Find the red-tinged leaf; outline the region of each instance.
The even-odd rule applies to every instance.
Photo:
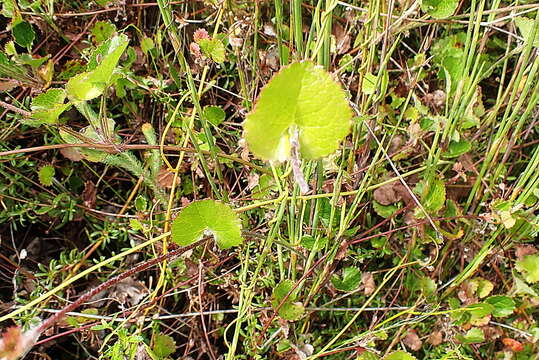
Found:
[[[9,328],[2,334],[2,338],[0,342],[0,360],[15,360],[23,357],[34,345],[40,334],[37,330],[37,328],[32,329],[22,333],[19,327],[14,326]]]
[[[525,349],[522,343],[516,340],[509,338],[503,338],[502,341],[504,345],[514,352],[519,352]]]

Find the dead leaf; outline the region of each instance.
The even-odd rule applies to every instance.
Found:
[[[344,28],[340,23],[336,22],[333,26],[333,34],[335,37],[337,54],[341,55],[341,54],[347,53],[351,46],[351,39],[350,32],[345,30]]]
[[[535,254],[538,250],[532,245],[517,245],[515,249],[515,255],[517,256],[518,260],[523,260],[523,258],[527,255]]]
[[[251,190],[255,188],[259,183],[259,177],[258,173],[254,172],[251,172],[247,177],[248,185],[248,189]]]
[[[62,148],[60,149],[60,153],[66,158],[73,161],[80,161],[84,158],[83,157],[78,149],[71,147],[67,147],[69,148]]]
[[[435,346],[439,346],[437,345],[441,344],[443,338],[442,333],[441,331],[433,331],[429,336],[427,342],[432,345]]]
[[[386,184],[376,189],[373,194],[374,200],[383,205],[388,205],[396,203],[402,199],[401,195],[395,190],[395,182],[391,182],[393,183]]]
[[[84,206],[85,206],[90,209],[95,209],[97,192],[97,189],[95,185],[92,181],[86,181],[84,184],[84,189],[81,196],[83,201]]]
[[[361,276],[362,286],[363,284],[364,290],[364,294],[368,296],[372,294],[376,289],[376,285],[373,276],[371,272],[363,272]]]
[[[158,183],[163,187],[168,189],[172,188],[173,184],[174,177],[174,173],[169,170],[165,167],[163,167],[159,172],[157,178]]]
[[[516,340],[509,338],[503,338],[502,341],[502,343],[512,351],[515,352],[519,352],[524,350],[524,347],[522,343]]]
[[[409,329],[404,338],[403,339],[403,343],[411,349],[411,350],[416,351],[420,350],[422,345],[422,342],[417,333],[414,329]]]

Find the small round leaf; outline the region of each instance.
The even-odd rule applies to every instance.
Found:
[[[171,229],[173,241],[182,246],[186,246],[200,239],[208,231],[213,235],[218,246],[222,249],[225,249],[242,244],[243,239],[241,233],[240,221],[236,213],[229,207],[225,204],[214,200],[206,199],[208,200],[197,201],[190,204],[180,212],[174,221]]]

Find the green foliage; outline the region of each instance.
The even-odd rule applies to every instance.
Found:
[[[532,283],[539,282],[539,255],[535,254],[527,255],[521,260],[517,261],[515,267],[519,272],[523,274],[527,282]]]
[[[494,295],[496,296],[491,296],[486,299],[485,302],[493,306],[492,315],[496,317],[506,317],[510,315],[514,312],[516,305],[513,299],[507,296],[499,295]]]
[[[158,358],[162,359],[167,357],[173,354],[176,350],[176,344],[174,340],[171,336],[163,334],[157,334],[155,337],[154,344],[152,349],[154,353]]]
[[[207,232],[211,233],[220,248],[225,249],[240,245],[243,241],[239,219],[235,212],[226,204],[208,199],[207,200],[197,201],[190,204],[180,212],[174,221],[171,229],[173,241],[182,246],[188,245],[200,239]]]
[[[284,68],[276,75],[270,81],[262,91],[254,109],[248,116],[244,124],[245,136],[251,151],[257,156],[265,160],[274,160],[283,161],[291,158],[291,148],[290,139],[297,130],[299,141],[299,150],[302,157],[308,159],[316,159],[330,154],[336,151],[340,142],[348,134],[352,115],[344,93],[338,84],[321,68],[310,62],[299,62]]]
[[[110,85],[112,75],[116,67],[121,56],[127,47],[129,41],[126,35],[118,35],[103,43],[94,53],[88,65],[88,71],[77,75],[70,79],[66,86],[67,96],[74,101],[88,101],[102,95],[106,87]]]
[[[12,29],[13,38],[17,44],[23,47],[30,48],[35,38],[35,33],[32,26],[29,22],[23,21],[18,21],[13,24]]]
[[[223,42],[216,38],[211,39],[201,39],[198,43],[200,47],[205,56],[211,59],[217,63],[222,63],[226,60],[225,51],[225,47]]]
[[[361,274],[360,270],[356,267],[345,267],[342,272],[342,276],[333,275],[331,281],[333,285],[337,290],[345,292],[349,292],[354,290],[358,288],[361,282]]]
[[[522,36],[526,42],[530,42],[534,29],[535,25],[535,36],[533,42],[533,47],[539,47],[539,32],[537,23],[532,19],[524,17],[516,17],[515,22]]]
[[[412,355],[404,351],[400,350],[384,356],[382,360],[415,360],[416,358]]]
[[[421,202],[426,212],[430,214],[434,214],[441,210],[445,203],[446,197],[446,193],[445,186],[443,181],[439,179],[433,179],[429,182],[423,184],[421,196]],[[416,218],[422,218],[425,216],[422,210],[418,208],[416,210]]]
[[[304,309],[303,305],[299,302],[294,302],[298,296],[298,289],[293,290],[295,283],[291,280],[285,280],[281,282],[274,288],[272,304],[275,310],[279,305],[290,292],[290,294],[278,311],[279,316],[285,320],[291,321],[295,321],[299,319],[304,313]]]
[[[472,147],[471,143],[467,141],[461,139],[460,141],[451,141],[448,147],[448,151],[444,153],[445,157],[451,158],[455,158],[460,156],[470,151]]]
[[[226,114],[222,108],[218,106],[206,106],[203,111],[204,116],[212,125],[217,126],[221,124],[225,119]]]
[[[30,124],[34,125],[51,124],[57,123],[60,115],[71,107],[71,104],[65,103],[66,95],[65,91],[62,89],[49,89],[48,91],[37,96],[32,100],[31,109],[32,111]]]
[[[483,330],[479,328],[475,327],[473,327],[468,331],[464,334],[461,334],[457,335],[457,339],[461,342],[465,344],[471,344],[480,343],[484,341],[485,341],[485,336]]]
[[[116,32],[116,30],[117,30],[115,25],[107,21],[100,21],[96,22],[91,32],[94,39],[95,43],[100,43],[111,38]]]
[[[431,16],[436,19],[441,19],[446,18],[453,15],[458,6],[459,2],[458,0],[421,0],[421,9],[425,12]]]
[[[51,165],[46,165],[42,167],[41,167],[38,173],[39,180],[42,185],[47,187],[52,185],[53,178],[55,174],[55,168]]]

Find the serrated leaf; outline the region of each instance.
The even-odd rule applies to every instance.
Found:
[[[225,249],[242,244],[243,239],[241,233],[240,221],[236,213],[227,204],[208,199],[207,200],[197,201],[190,204],[180,212],[174,221],[171,229],[173,241],[182,246],[186,246],[200,239],[206,232],[210,232],[214,237],[217,244],[221,249]]]
[[[414,360],[417,358],[407,352],[400,350],[387,355],[382,358],[382,360]]]
[[[334,276],[332,277],[331,281],[333,285],[336,289],[341,291],[348,292],[352,291],[358,288],[361,282],[361,274],[360,270],[356,267],[346,267],[342,272],[342,277]]]
[[[157,334],[155,337],[154,344],[152,350],[157,357],[161,358],[165,358],[172,354],[176,351],[177,346],[174,340],[171,336],[163,334]]]
[[[217,126],[222,123],[225,119],[226,115],[224,111],[221,107],[217,106],[206,106],[203,111],[204,116],[212,125]]]
[[[58,117],[72,105],[68,103],[65,103],[66,95],[65,91],[62,89],[49,89],[48,91],[37,96],[32,101],[31,108],[32,112],[31,119],[40,124],[53,124],[58,122]]]
[[[522,36],[528,43],[531,39],[532,31],[534,30],[534,26],[538,26],[537,25],[534,20],[526,17],[516,17],[515,22]],[[535,36],[533,44],[534,47],[539,47],[539,29],[535,29]]]
[[[218,39],[215,38],[211,39],[201,39],[198,43],[202,51],[206,57],[210,58],[217,63],[221,63],[225,61],[225,47],[223,43]]]
[[[46,165],[42,167],[41,167],[38,173],[39,180],[42,185],[47,187],[52,185],[52,181],[55,174],[55,168],[51,165]]]
[[[527,255],[521,260],[516,262],[516,266],[515,267],[519,272],[523,274],[525,279],[528,283],[532,283],[539,282],[539,255],[535,254]]]
[[[31,46],[35,38],[35,33],[31,24],[25,21],[20,21],[13,25],[12,30],[13,37],[16,43],[21,46],[27,48]]]
[[[446,194],[445,185],[443,181],[438,179],[434,179],[429,183],[425,185],[422,191],[421,202],[426,212],[430,214],[438,212],[444,205],[446,198]],[[422,218],[425,216],[423,212],[420,208],[417,208],[415,213],[417,218]]]
[[[87,101],[95,98],[101,95],[110,83],[113,73],[121,56],[127,47],[129,41],[126,35],[119,35],[105,42],[97,49],[88,65],[90,71],[79,74],[70,79],[66,86],[66,90],[69,97],[75,100],[82,101]]]
[[[326,71],[310,62],[296,62],[279,71],[262,91],[253,111],[249,113],[244,124],[245,136],[251,151],[260,159],[283,161],[289,159],[291,155],[290,137],[297,131],[299,140],[299,150],[302,157],[306,159],[314,159],[326,156],[336,151],[340,143],[348,133],[351,125],[352,112],[348,105],[345,94],[339,84],[334,81]]]
[[[459,0],[421,0],[421,9],[427,13],[431,16],[436,19],[441,19],[446,18],[453,15],[458,6]]]
[[[507,296],[499,295],[494,295],[496,296],[491,296],[486,299],[485,302],[488,303],[494,307],[494,309],[491,314],[496,317],[505,317],[511,315],[514,311],[516,305],[513,299]]]

